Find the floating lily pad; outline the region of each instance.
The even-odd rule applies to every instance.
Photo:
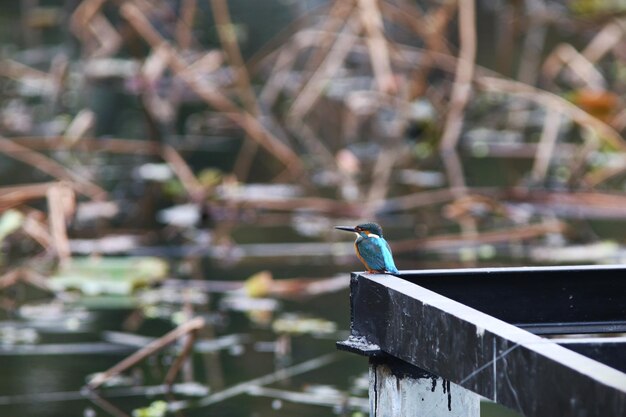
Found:
[[[49,282],[52,289],[56,291],[78,291],[86,295],[128,295],[133,293],[136,289],[150,285],[164,279],[168,270],[167,264],[164,260],[153,257],[106,257],[102,258],[76,258],[69,264],[58,271],[56,275],[52,276]]]

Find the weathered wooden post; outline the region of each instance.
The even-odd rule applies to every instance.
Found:
[[[368,356],[370,361],[370,405],[372,417],[422,416],[427,417],[479,417],[481,396],[531,417],[574,416],[626,416],[626,338],[613,335],[626,329],[626,266],[577,266],[571,267],[510,268],[408,271],[396,276],[381,274],[353,274],[351,281],[351,334],[348,340],[337,343],[338,348]],[[605,337],[579,338],[573,344],[567,339],[547,339],[538,334],[579,334],[603,332]]]

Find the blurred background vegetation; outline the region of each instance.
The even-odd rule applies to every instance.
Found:
[[[364,415],[368,414],[366,361],[334,351],[334,341],[346,338],[349,325],[348,271],[361,269],[349,241],[331,226],[373,220],[382,223],[400,269],[623,262],[626,225],[626,23],[622,1],[568,0],[431,0],[2,0],[0,19],[0,395],[1,416],[193,416]],[[484,403],[483,415],[509,416],[509,412]]]

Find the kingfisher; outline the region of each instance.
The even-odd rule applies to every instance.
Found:
[[[357,227],[341,226],[335,226],[336,229],[356,233],[357,237],[354,244],[357,256],[366,268],[368,273],[383,273],[387,272],[397,274],[399,272],[395,265],[390,247],[386,240],[383,237],[382,227],[376,223],[371,222],[358,225]]]

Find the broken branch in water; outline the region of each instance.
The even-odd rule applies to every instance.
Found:
[[[2,290],[17,284],[17,283],[22,282],[41,289],[48,292],[52,292],[46,280],[42,275],[27,267],[17,267],[0,276],[0,290]]]
[[[71,171],[47,156],[31,150],[8,139],[0,136],[0,151],[7,156],[25,163],[45,173],[61,180],[69,181],[77,191],[93,199],[100,199],[106,197],[106,191],[99,186],[87,180],[82,176]]]
[[[192,405],[202,407],[217,403],[244,393],[253,388],[259,386],[267,385],[304,373],[321,368],[337,360],[339,356],[335,353],[329,353],[300,363],[287,368],[277,370],[277,371],[264,376],[240,383],[205,397],[196,402],[182,401],[170,404],[170,409],[175,411],[185,409]]]
[[[120,362],[106,371],[95,376],[86,386],[90,389],[95,389],[113,377],[119,374],[137,363],[148,356],[162,349],[175,341],[182,336],[200,329],[205,325],[204,318],[197,317],[185,323],[184,323],[160,338],[152,342]]]
[[[228,62],[233,69],[235,76],[235,83],[237,87],[239,96],[243,103],[245,110],[255,117],[259,117],[261,113],[254,91],[251,84],[249,75],[238,44],[235,29],[230,17],[227,0],[211,0],[211,6],[218,34],[222,48],[224,51]],[[258,147],[258,142],[251,138],[246,137],[243,145],[236,158],[233,170],[239,180],[243,181],[247,178],[253,159],[256,154]]]
[[[164,381],[165,385],[171,388],[176,378],[184,363],[189,357],[197,337],[198,329],[194,329],[186,337],[183,348],[172,365],[168,371]]]

